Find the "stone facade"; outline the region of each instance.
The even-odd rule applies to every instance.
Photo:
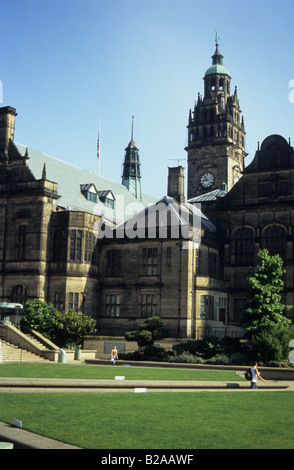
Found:
[[[243,294],[246,283],[246,272],[249,266],[254,265],[258,251],[265,248],[269,250],[270,254],[278,254],[282,257],[286,271],[285,283],[284,302],[290,305],[294,305],[293,275],[293,220],[294,215],[293,208],[294,198],[293,194],[294,184],[294,156],[293,147],[282,136],[273,135],[266,138],[256,153],[254,160],[244,171],[243,177],[227,195],[219,200],[217,210],[211,216],[215,221],[222,238],[224,253],[224,278],[228,280],[231,305],[230,316],[230,323],[238,324],[244,301]],[[289,314],[293,316],[293,311]]]
[[[168,225],[167,236],[160,236],[161,225],[157,220],[156,237],[136,237],[131,241],[126,235],[123,239],[117,231],[113,239],[105,240],[101,249],[100,266],[101,281],[99,287],[100,303],[98,324],[102,335],[121,335],[126,331],[136,329],[149,316],[160,316],[173,338],[199,338],[212,333],[223,336],[227,327],[227,316],[228,297],[219,257],[219,247],[215,227],[201,212],[194,221],[195,232],[188,237],[181,231],[178,236],[170,228],[173,224]],[[177,198],[165,197],[153,206],[159,208],[166,207],[171,211],[191,211],[191,205],[177,202],[184,196],[179,194]],[[128,220],[128,225],[139,226],[139,217]],[[240,334],[239,328],[232,328],[230,334]],[[152,207],[148,210],[152,213]]]
[[[0,296],[2,302],[23,302],[36,298],[49,302],[62,311],[79,311],[96,318],[99,335],[123,336],[126,331],[136,329],[149,316],[160,315],[172,338],[201,338],[207,334],[241,336],[240,319],[243,310],[247,268],[255,263],[258,249],[265,248],[282,256],[286,268],[284,302],[294,305],[293,265],[294,255],[294,150],[282,136],[272,135],[264,140],[250,165],[244,169],[244,124],[236,92],[230,95],[230,75],[223,65],[218,43],[212,65],[206,72],[204,79],[204,98],[199,97],[188,123],[188,201],[184,195],[184,171],[183,167],[169,168],[167,195],[159,201],[118,184],[94,175],[14,142],[15,109],[11,107],[0,108]]]

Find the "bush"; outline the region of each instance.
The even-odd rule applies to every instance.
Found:
[[[139,333],[139,331],[137,330],[132,330],[134,331],[129,331],[125,333],[125,339],[128,341],[137,341],[137,337]]]
[[[268,367],[273,367],[284,368],[288,368],[289,366],[289,361],[287,360],[285,360],[280,362],[278,361],[270,361],[265,365]]]
[[[221,354],[219,355],[217,355],[206,360],[206,363],[209,364],[223,365],[227,365],[230,364],[230,361],[228,356]]]
[[[139,332],[137,336],[137,342],[139,347],[148,346],[152,345],[154,341],[153,339],[152,332],[144,329]]]
[[[293,329],[278,324],[273,327],[261,330],[256,336],[254,341],[252,344],[253,350],[254,350],[259,361],[266,363],[273,361],[277,362],[281,362],[288,359],[289,351],[289,343]]]
[[[206,359],[214,356],[222,352],[221,350],[219,338],[211,336],[201,340],[191,340],[184,343],[177,344],[173,346],[173,350],[178,354],[185,352],[199,356]]]
[[[166,353],[164,348],[158,347],[153,345],[149,345],[145,347],[143,351],[143,356],[144,358],[152,361],[153,360],[162,361],[165,357]]]
[[[230,355],[229,356],[229,364],[234,365],[248,365],[252,363],[252,360],[250,360],[250,356],[247,355],[249,354],[245,354],[240,352],[237,352]]]
[[[222,337],[220,341],[220,345],[224,354],[229,355],[245,352],[244,350],[246,349],[246,345],[242,338],[238,337],[234,338],[230,337]]]
[[[155,340],[158,340],[168,336],[168,332],[163,326],[162,321],[160,317],[150,317],[145,320],[143,324],[140,325],[140,329],[138,330],[129,331],[125,333],[125,339],[128,341],[136,341],[139,347],[148,346],[153,344]]]
[[[145,346],[142,350],[131,352],[133,353],[127,353],[124,355],[121,354],[120,357],[127,360],[142,361],[162,361],[166,360],[166,354],[167,354],[164,348],[162,348],[152,345],[147,345],[149,346]]]
[[[36,300],[26,302],[24,306],[24,314],[21,323],[21,325],[37,331],[59,346],[64,347],[65,344],[69,343],[81,344],[83,336],[87,334],[92,334],[96,333],[95,325],[96,323],[94,319],[83,314],[71,311],[69,312],[60,312],[54,308],[51,304],[36,299]]]
[[[288,345],[290,340],[294,338],[294,325],[289,328],[282,327],[281,325],[277,325],[269,330],[264,330],[256,337],[254,342],[240,338],[232,338],[228,337],[220,338],[211,336],[201,340],[191,340],[184,342],[175,344],[170,352],[152,345],[145,347],[144,350],[127,356],[129,359],[138,360],[151,360],[180,363],[238,365],[251,365],[257,358],[261,366],[264,365],[275,367],[292,367],[288,360],[290,349]],[[139,335],[139,331],[126,333],[130,338],[132,334]],[[140,332],[145,334],[144,330]]]
[[[170,362],[181,363],[190,363],[201,364],[205,362],[201,357],[198,357],[193,354],[192,354],[189,352],[184,351],[179,354],[174,353],[169,355],[166,359]]]

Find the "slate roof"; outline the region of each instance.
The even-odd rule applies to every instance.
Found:
[[[118,222],[122,222],[132,215],[128,210],[128,217],[124,216],[126,207],[136,207],[137,211],[156,201],[156,198],[143,194],[142,201],[137,200],[135,197],[125,186],[102,177],[46,154],[14,142],[14,144],[21,156],[25,156],[27,149],[29,158],[28,166],[33,175],[37,179],[41,179],[45,163],[46,168],[46,179],[58,184],[57,189],[59,197],[57,204],[64,209],[85,211],[99,215],[106,215],[106,218],[115,218]],[[81,191],[81,184],[83,188],[93,184],[98,192],[112,191],[116,201],[116,207],[115,212],[111,215],[112,208],[106,207],[100,200],[97,204],[87,200]]]
[[[220,189],[217,189],[210,192],[206,193],[203,194],[190,199],[188,202],[193,203],[199,203],[207,201],[214,201],[219,198],[222,197],[226,196],[227,192],[224,191]]]

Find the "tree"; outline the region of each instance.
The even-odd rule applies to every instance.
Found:
[[[92,318],[82,313],[71,310],[68,312],[58,312],[57,318],[56,333],[56,340],[65,344],[81,345],[83,338],[83,336],[96,333],[96,321]]]
[[[128,341],[137,341],[139,347],[148,346],[153,345],[155,340],[158,340],[168,336],[168,332],[163,326],[162,321],[160,317],[150,317],[141,325],[139,330],[135,330],[131,331],[125,333],[125,339]]]
[[[26,302],[24,306],[22,319],[21,324],[39,332],[49,339],[53,338],[56,327],[55,322],[52,320],[56,318],[58,312],[53,306],[52,304],[44,302],[38,299],[34,299],[34,300]]]
[[[37,299],[31,301],[27,301],[24,306],[24,312],[21,324],[37,331],[58,345],[63,347],[67,343],[73,343],[77,345],[81,344],[83,336],[87,334],[94,334],[96,331],[95,327],[96,323],[94,319],[81,313],[71,311],[69,312],[60,312],[50,304]]]
[[[247,291],[248,305],[245,311],[243,322],[246,330],[252,334],[252,338],[260,332],[265,330],[269,330],[277,325],[282,326],[289,326],[291,322],[285,315],[286,311],[293,307],[285,305],[281,302],[281,294],[285,285],[281,277],[286,273],[283,267],[283,262],[279,255],[270,255],[267,249],[258,251],[257,260],[257,264],[255,268],[250,267],[247,273],[248,287]]]

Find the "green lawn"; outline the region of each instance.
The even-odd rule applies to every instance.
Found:
[[[16,363],[14,364],[0,364],[0,377],[25,377],[34,378],[38,377],[43,378],[66,378],[71,379],[75,378],[86,379],[112,379],[117,375],[125,376],[125,380],[184,380],[207,381],[213,380],[226,381],[239,381],[246,380],[236,375],[236,371],[218,371],[210,370],[158,368],[144,367],[134,367],[112,366],[61,364]]]
[[[23,428],[39,434],[89,449],[245,449],[249,448],[266,449],[294,449],[294,420],[292,411],[294,407],[294,392],[256,392],[219,392],[147,393],[143,394],[127,393],[0,393],[0,421],[11,423],[13,418],[21,419]]]
[[[262,391],[191,392],[145,393],[137,394],[132,392],[112,393],[2,393],[0,388],[0,421],[11,424],[14,417],[21,420],[24,429],[87,449],[250,449],[294,449],[294,393],[289,391]],[[51,377],[74,378],[114,378],[114,375],[125,375],[126,379],[215,380],[243,380],[230,371],[216,371],[130,367],[94,366],[63,364],[0,364],[0,377]]]

